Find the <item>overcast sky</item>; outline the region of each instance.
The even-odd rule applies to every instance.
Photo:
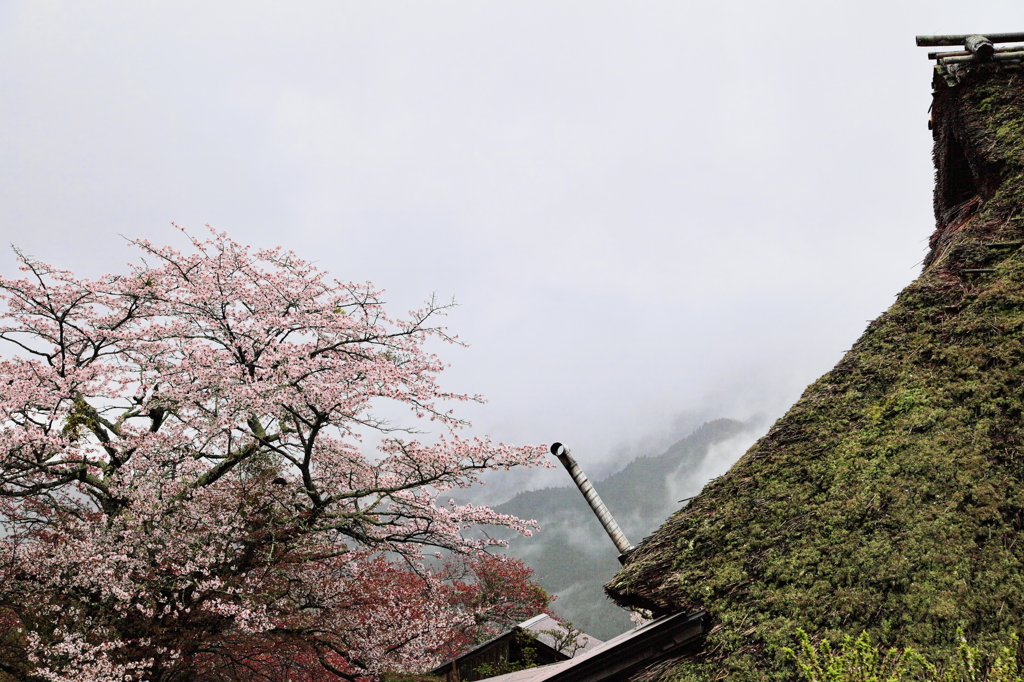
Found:
[[[517,2],[55,2],[0,2],[0,238],[48,261],[90,276],[121,270],[131,255],[120,235],[175,243],[171,220],[199,234],[206,222],[247,244],[289,247],[342,279],[369,280],[386,289],[394,311],[408,310],[434,293],[461,303],[448,323],[471,347],[447,349],[447,388],[486,394],[489,404],[464,411],[481,431],[515,443],[563,441],[598,475],[613,468],[615,454],[708,417],[780,416],[807,384],[826,371],[918,272],[933,223],[931,210],[930,65],[914,34],[1024,31],[1024,3],[917,1]],[[14,261],[5,251],[0,268],[10,274]]]

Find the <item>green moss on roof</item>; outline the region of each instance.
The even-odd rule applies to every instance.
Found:
[[[954,648],[957,626],[983,647],[1023,628],[1024,604],[1024,247],[992,244],[1024,241],[1024,73],[992,65],[977,67],[954,89],[937,80],[934,106],[937,227],[923,273],[867,331],[834,369],[810,386],[790,411],[724,476],[714,481],[643,544],[605,589],[618,603],[667,612],[690,608],[707,608],[717,623],[700,656],[658,667],[660,678],[764,680],[788,678],[793,671],[779,647],[794,644],[797,627],[828,638],[868,631],[883,646],[911,646],[937,657]]]

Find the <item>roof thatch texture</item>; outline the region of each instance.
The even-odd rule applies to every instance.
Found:
[[[1024,248],[1024,73],[994,64],[974,66],[955,88],[936,78],[933,117],[937,182],[935,200],[937,226],[923,272],[867,330],[835,368],[809,387],[789,412],[724,476],[714,481],[637,549],[606,589],[617,602],[662,613],[691,608],[706,608],[718,623],[699,656],[658,669],[662,679],[768,680],[789,677],[793,669],[779,647],[794,644],[796,627],[829,638],[868,630],[882,645],[910,645],[940,658],[954,642],[958,626],[983,646],[1021,628],[1024,607]]]

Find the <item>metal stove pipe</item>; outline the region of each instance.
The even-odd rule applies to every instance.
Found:
[[[620,563],[624,562],[629,553],[634,549],[627,539],[612,515],[587,477],[573,457],[567,447],[560,443],[552,443],[550,450],[552,454],[556,456],[568,472],[620,553],[619,558]]]

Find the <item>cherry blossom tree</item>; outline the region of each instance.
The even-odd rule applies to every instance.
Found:
[[[474,610],[452,598],[452,582],[421,563],[426,551],[478,558],[494,541],[469,529],[488,523],[530,533],[530,524],[489,509],[444,501],[447,492],[473,484],[483,472],[545,463],[543,447],[513,447],[459,434],[466,425],[449,406],[479,397],[442,391],[436,380],[445,365],[424,346],[430,342],[459,343],[435,322],[447,307],[433,300],[404,320],[391,318],[373,285],[338,282],[288,251],[249,249],[214,231],[186,252],[131,240],[142,259],[125,273],[86,280],[18,252],[23,277],[0,280],[3,302],[0,335],[10,351],[0,362],[0,640],[0,653],[15,649],[23,655],[0,658],[0,672],[16,679],[63,681],[240,679],[262,675],[273,656],[350,681],[386,671],[426,669],[455,632],[474,621]],[[408,407],[409,422],[391,423],[377,416],[382,402]],[[360,438],[375,432],[378,445],[367,449]],[[433,429],[427,439],[408,423]]]

